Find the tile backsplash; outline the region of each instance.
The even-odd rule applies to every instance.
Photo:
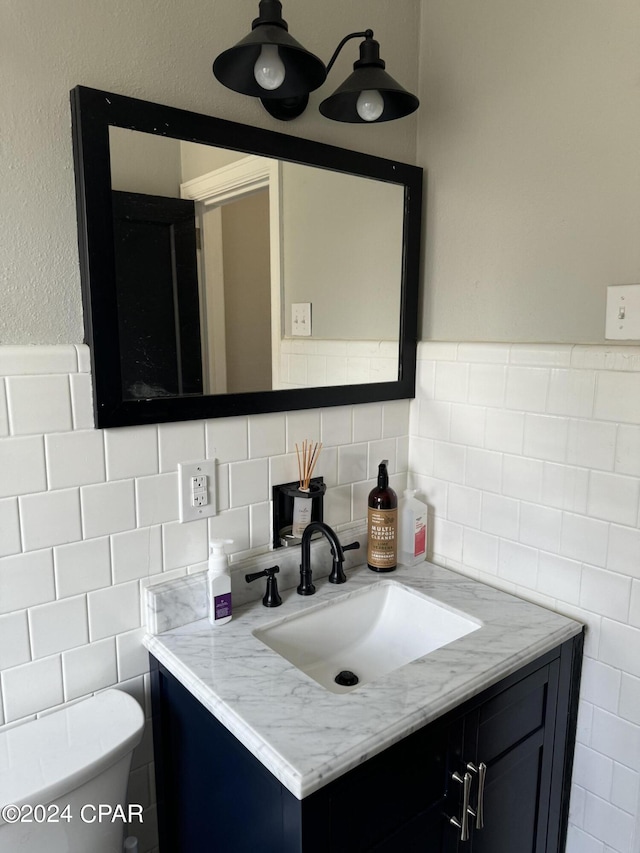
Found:
[[[147,658],[142,646],[141,590],[149,584],[203,570],[209,537],[233,537],[233,562],[268,553],[271,536],[270,486],[297,478],[295,442],[311,438],[324,441],[318,471],[328,484],[324,518],[339,529],[363,519],[379,459],[389,458],[393,486],[400,492],[407,481],[420,491],[431,509],[430,556],[437,561],[585,622],[587,631],[568,853],[631,853],[640,777],[640,347],[425,343],[419,346],[417,400],[98,431],[93,428],[88,351],[84,346],[0,347],[0,725],[12,725],[117,683],[137,697],[149,713]],[[219,514],[208,520],[179,524],[177,462],[216,458]],[[153,759],[149,729],[134,759],[129,797],[148,808],[141,850],[153,849]]]
[[[12,725],[117,683],[134,694],[149,711],[147,654],[140,643],[144,630],[140,591],[149,584],[205,569],[209,537],[234,538],[232,561],[269,551],[271,539],[270,486],[297,478],[295,443],[311,437],[325,443],[316,472],[326,481],[325,519],[339,529],[365,517],[367,497],[379,459],[388,457],[397,489],[404,487],[407,473],[409,401],[308,411],[103,430],[94,430],[88,352],[85,346],[0,347],[0,725]],[[216,458],[219,514],[211,519],[181,524],[178,520],[178,462]],[[147,834],[139,833],[142,851],[155,846],[151,733],[150,726],[134,759],[130,797],[148,808]]]
[[[419,347],[418,390],[411,412],[409,464],[410,481],[430,506],[432,526],[430,545],[433,560],[584,622],[587,630],[567,853],[632,853],[634,826],[639,813],[640,741],[640,347],[425,343]]]
[[[279,388],[319,387],[324,386],[390,381],[396,381],[398,366],[398,341],[360,340],[337,340],[297,337],[281,341]]]

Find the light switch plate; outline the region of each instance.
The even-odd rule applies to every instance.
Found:
[[[292,311],[292,336],[311,336],[311,303],[292,303],[291,307]]]
[[[640,283],[631,285],[611,285],[607,287],[607,297],[605,331],[605,339],[610,340],[640,340]]]
[[[217,514],[216,460],[205,460],[203,461],[179,463],[178,466],[180,494],[179,503],[179,521],[184,522],[200,519]]]

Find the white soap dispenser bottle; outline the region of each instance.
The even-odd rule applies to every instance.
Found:
[[[209,542],[210,552],[208,562],[207,584],[208,602],[208,617],[211,624],[217,626],[225,624],[231,620],[232,614],[231,580],[228,561],[224,548],[224,544],[231,544],[234,540],[226,539],[216,539]]]

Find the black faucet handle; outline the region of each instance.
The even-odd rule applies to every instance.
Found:
[[[360,549],[360,544],[358,540],[348,545],[342,545],[338,541],[339,548],[342,552],[343,555],[345,551]],[[341,559],[336,553],[336,549],[332,543],[330,543],[330,548],[331,554],[334,559]]]
[[[267,607],[276,607],[282,605],[282,599],[278,591],[276,575],[280,571],[279,566],[275,566],[256,573],[250,573],[245,575],[245,580],[250,583],[262,577],[267,577],[266,591],[262,601],[263,605]]]
[[[279,573],[279,566],[276,566],[254,573],[245,574],[245,581],[250,583],[260,578],[273,576],[274,574]]]

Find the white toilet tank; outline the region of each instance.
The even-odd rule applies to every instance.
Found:
[[[118,806],[126,813],[126,795],[132,752],[141,739],[144,727],[144,715],[138,703],[128,693],[111,689],[46,716],[0,733],[0,853],[122,853],[124,824]],[[21,819],[13,822],[17,814]]]

